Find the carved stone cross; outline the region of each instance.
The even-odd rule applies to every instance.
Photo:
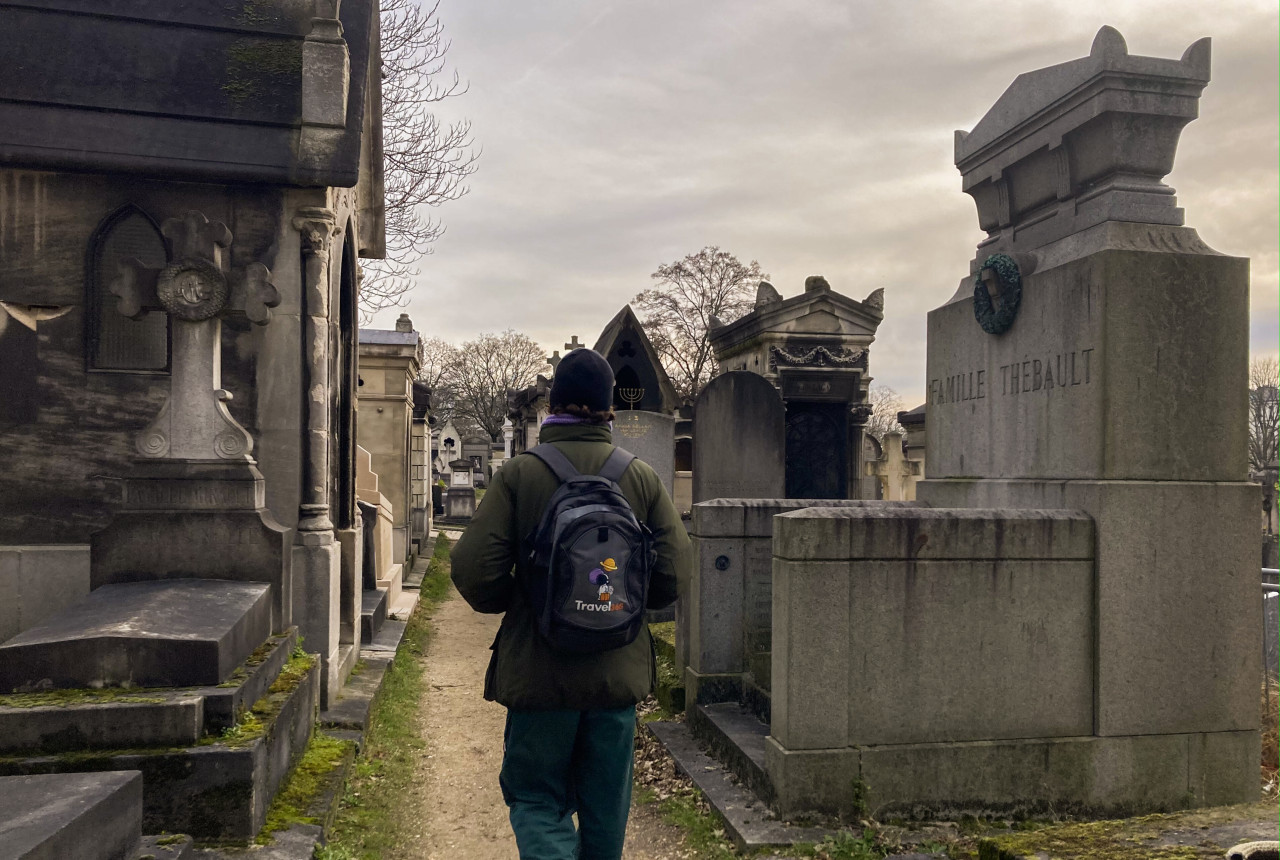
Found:
[[[554,371],[562,359],[558,350],[552,352],[554,353],[550,356],[544,358],[552,367]]]
[[[572,338],[571,342],[564,344],[564,348],[569,351],[585,347],[585,344],[579,343],[576,334]]]
[[[169,265],[157,271],[132,258],[123,263],[109,290],[118,297],[118,311],[136,320],[151,311],[167,311],[172,317],[172,362],[169,397],[157,416],[135,441],[138,452],[146,458],[251,462],[252,437],[227,411],[232,395],[220,387],[221,315],[238,311],[260,326],[269,322],[270,310],[281,301],[266,266],[254,262],[229,279],[225,273],[224,252],[234,239],[224,224],[210,221],[200,212],[188,211],[182,218],[167,219],[160,228],[167,245]]]

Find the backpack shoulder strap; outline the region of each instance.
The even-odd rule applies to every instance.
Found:
[[[548,443],[543,443],[527,450],[526,452],[538,458],[553,472],[559,481],[563,483],[581,474],[561,451]]]
[[[635,455],[621,448],[615,448],[605,462],[598,475],[614,483],[618,483],[632,461],[636,459]]]

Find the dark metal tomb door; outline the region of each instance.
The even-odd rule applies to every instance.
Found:
[[[839,403],[788,403],[786,412],[785,459],[786,497],[792,498],[847,499],[848,452],[847,407]]]

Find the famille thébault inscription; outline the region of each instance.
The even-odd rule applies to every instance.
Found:
[[[969,370],[939,378],[929,379],[929,402],[934,405],[984,399],[991,397],[1015,396],[1091,384],[1092,378],[1091,355],[1095,348],[1088,348],[1065,353],[1052,354],[1044,358],[1032,358],[990,369]]]

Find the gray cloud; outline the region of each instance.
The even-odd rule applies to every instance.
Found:
[[[472,85],[469,94],[446,105],[446,118],[469,117],[485,152],[469,196],[438,211],[449,229],[423,267],[409,311],[421,331],[457,341],[514,326],[553,349],[575,334],[589,343],[621,305],[648,286],[653,269],[710,243],[762,264],[784,295],[797,293],[808,274],[824,273],[836,289],[860,298],[878,286],[887,288],[887,315],[872,353],[872,373],[913,404],[923,400],[925,314],[952,295],[982,235],[952,163],[952,130],[972,127],[1018,73],[1086,55],[1096,29],[1105,23],[1122,30],[1132,53],[1175,57],[1200,36],[1214,36],[1214,78],[1201,100],[1201,118],[1186,128],[1171,183],[1191,225],[1217,250],[1252,258],[1252,348],[1274,353],[1277,339],[1277,11],[1272,3],[1110,2],[965,3],[733,2],[512,2],[508,0],[445,0],[441,14],[453,43],[451,59]],[[389,325],[398,311],[383,313],[376,324]]]

